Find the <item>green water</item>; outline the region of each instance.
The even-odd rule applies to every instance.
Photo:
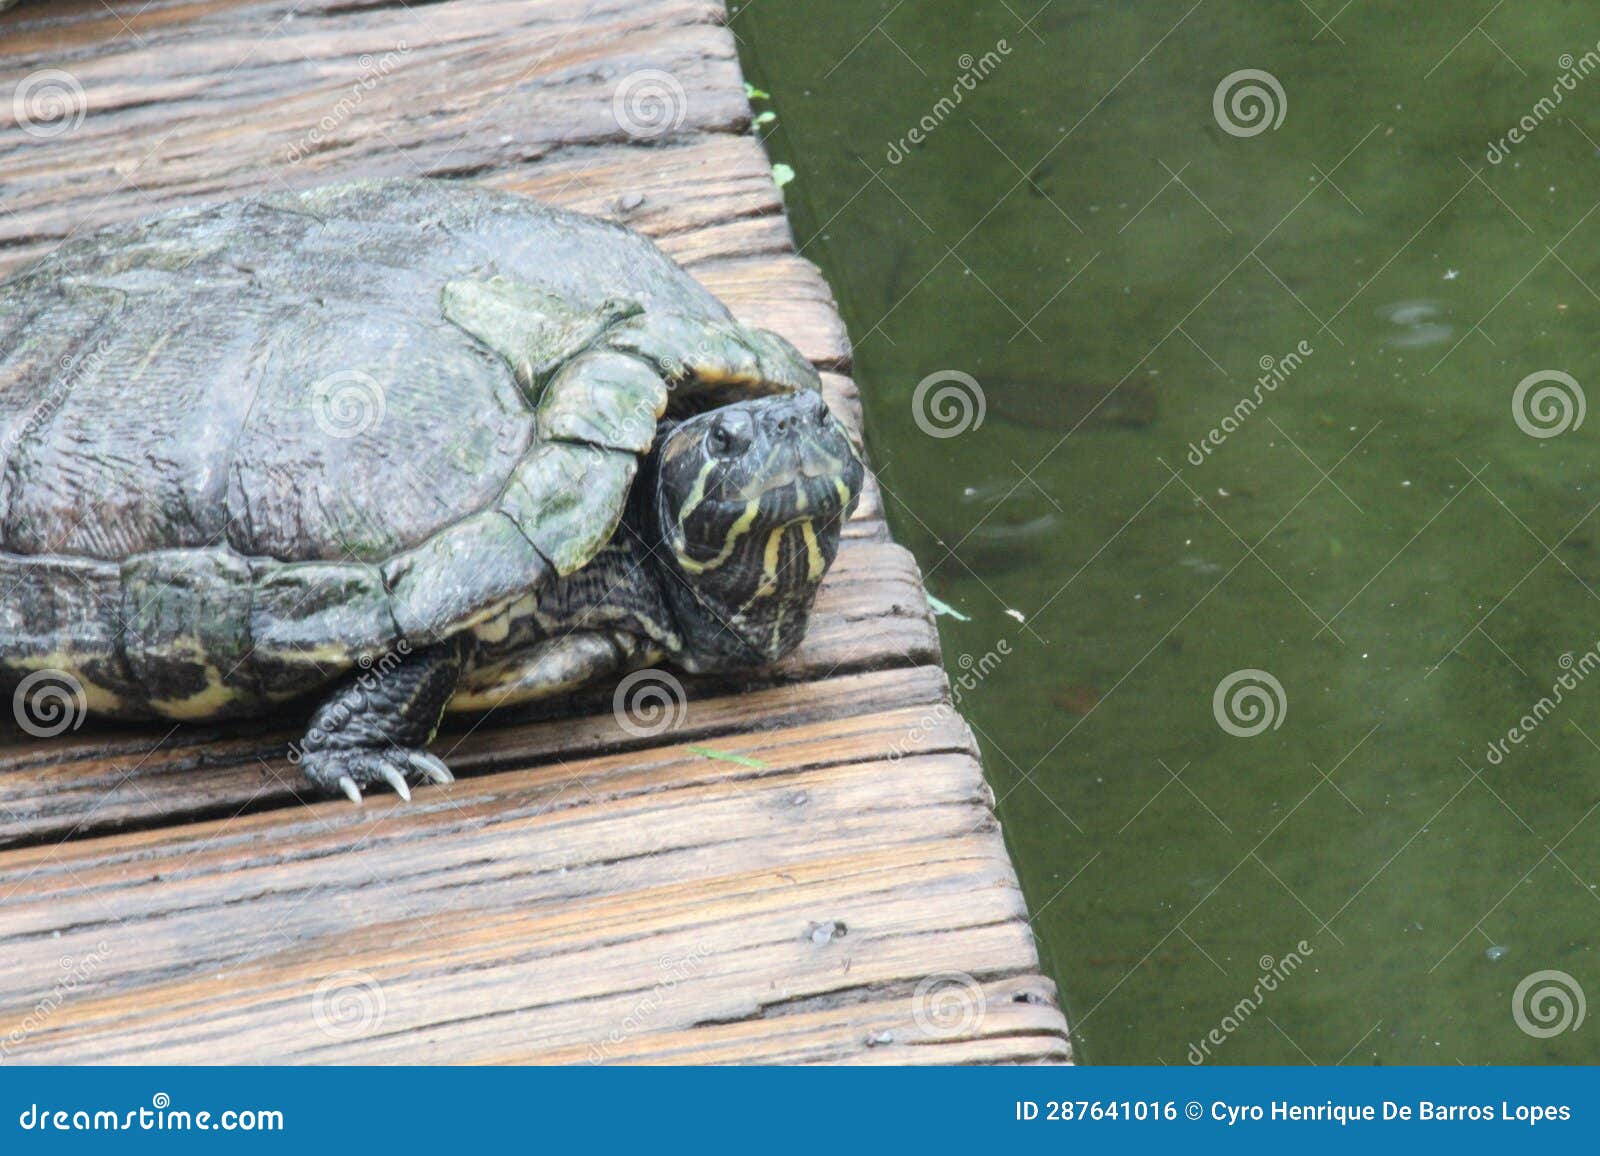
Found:
[[[771,94],[768,147],[799,174],[785,191],[803,250],[831,281],[856,341],[856,368],[895,535],[918,555],[932,592],[971,619],[940,618],[947,661],[997,652],[999,665],[964,694],[1048,966],[1088,1063],[1466,1063],[1600,1061],[1600,1023],[1561,1026],[1531,980],[1520,1027],[1512,999],[1521,981],[1558,970],[1553,983],[1600,999],[1600,415],[1554,436],[1512,410],[1517,385],[1533,373],[1560,371],[1582,388],[1600,385],[1600,72],[1574,61],[1555,111],[1534,110],[1561,82],[1564,54],[1581,57],[1600,39],[1591,4],[1552,2],[754,2],[733,18],[751,81]],[[918,382],[958,370],[978,383],[983,422],[953,437],[931,437],[916,420]],[[1253,135],[1226,132],[1213,108],[1224,77],[1264,70],[1282,87],[1282,122]],[[1241,737],[1223,729],[1213,694],[1234,671],[1263,670],[1283,688],[1272,726]],[[1525,115],[1532,130],[1492,164],[1487,154]],[[1523,741],[1488,751],[1547,697]],[[924,141],[898,145],[927,116]]]

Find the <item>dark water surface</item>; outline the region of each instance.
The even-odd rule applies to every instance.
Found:
[[[1092,1062],[1484,1063],[1600,1060],[1600,1023],[1578,1021],[1600,980],[1600,415],[1576,420],[1600,381],[1600,19],[1587,3],[1145,0],[1138,3],[754,0],[733,16],[751,81],[770,94],[769,149],[798,173],[786,192],[803,252],[824,267],[847,316],[894,532],[919,556],[932,592],[971,620],[940,619],[948,660],[993,668],[965,694],[1048,967],[1059,978],[1082,1058]]]

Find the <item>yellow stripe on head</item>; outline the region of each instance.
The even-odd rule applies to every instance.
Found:
[[[778,569],[781,558],[782,541],[787,526],[780,526],[770,532],[766,542],[763,560],[763,575],[761,583],[751,600],[774,594],[778,588]]]
[[[706,488],[711,474],[718,464],[715,459],[710,459],[703,464],[691,489],[677,515],[677,523],[681,534],[687,520],[704,500]]]
[[[819,582],[823,576],[825,568],[824,558],[816,535],[813,520],[804,518],[798,524],[804,540],[807,558],[807,576],[809,581],[813,583]]]
[[[683,544],[684,540],[681,533],[673,545],[675,555],[681,568],[692,574],[700,574],[719,567],[731,557],[740,538],[750,531],[760,511],[760,500],[756,499],[746,503],[745,509],[731,527],[722,547],[716,556],[703,562],[689,558]]]

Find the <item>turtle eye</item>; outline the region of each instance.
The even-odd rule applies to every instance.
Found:
[[[712,453],[719,457],[731,457],[740,454],[748,447],[750,438],[750,421],[744,414],[729,414],[721,417],[714,423],[708,436],[708,444]]]

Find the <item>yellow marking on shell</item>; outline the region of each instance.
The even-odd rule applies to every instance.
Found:
[[[513,620],[522,616],[514,612],[519,603],[532,600],[527,596],[515,596],[507,600],[495,603],[457,624],[456,630],[476,630],[511,612]],[[531,612],[531,608],[526,612]]]
[[[83,689],[85,705],[90,713],[110,713],[122,710],[125,706],[123,698],[115,692],[94,683],[65,651],[59,651],[50,654],[8,661],[8,665],[28,671],[45,670],[57,671],[67,676]]]
[[[239,697],[239,691],[224,684],[221,674],[215,666],[205,665],[206,684],[204,689],[182,699],[149,700],[150,709],[165,718],[183,721],[203,720],[215,716]]]
[[[690,558],[678,542],[674,541],[674,553],[681,567],[688,573],[697,574],[719,567],[731,557],[740,538],[750,531],[760,510],[760,500],[754,500],[746,503],[745,509],[730,528],[724,543],[716,556],[703,562]]]
[[[495,644],[506,641],[514,624],[536,614],[538,603],[537,596],[525,595],[501,608],[495,615],[470,628],[475,639],[486,644]]]
[[[841,477],[836,473],[832,480],[841,502],[841,508],[849,506],[850,496],[849,487]]]
[[[173,660],[190,663],[203,671],[206,683],[201,690],[181,698],[160,699],[150,698],[146,703],[148,709],[161,717],[182,721],[197,721],[215,717],[244,696],[238,688],[228,686],[220,669],[208,661],[203,641],[192,634],[174,638],[163,648]]]
[[[509,636],[510,628],[510,615],[506,613],[499,616],[474,628],[472,632],[477,641],[490,644],[502,642]]]
[[[726,364],[707,363],[696,363],[691,374],[696,384],[705,385],[755,385],[763,382],[759,371],[736,371]]]
[[[274,649],[263,646],[257,652],[273,659],[283,661],[301,661],[320,666],[324,665],[339,668],[347,667],[355,660],[356,654],[346,645],[338,643],[319,645],[298,645]]]
[[[124,701],[120,695],[85,678],[79,677],[78,682],[84,688],[86,705],[90,712],[112,713],[124,709]]]

